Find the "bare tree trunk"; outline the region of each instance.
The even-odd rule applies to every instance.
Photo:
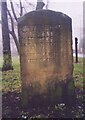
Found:
[[[10,18],[11,24],[11,31],[9,28],[9,32],[13,38],[17,49],[18,55],[20,53],[19,46],[18,36],[16,34],[15,29],[15,25],[14,20],[15,18],[16,24],[17,22],[17,16],[15,12],[14,6],[12,0],[10,0],[11,10],[12,10],[12,14],[11,13],[7,7],[8,14]],[[24,15],[23,14],[23,8],[21,0],[19,0],[20,10],[20,16]],[[14,19],[13,18],[14,15]],[[12,15],[13,14],[13,17]]]
[[[10,40],[9,31],[8,24],[7,11],[7,5],[6,0],[3,2],[2,0],[2,6],[1,4],[2,12],[1,10],[2,16],[1,14],[2,22],[2,31],[3,45],[3,64],[2,71],[11,70],[13,69],[12,64],[11,51],[10,44]]]
[[[40,10],[43,9],[43,8],[45,4],[43,1],[44,0],[37,0],[37,3],[36,10]]]

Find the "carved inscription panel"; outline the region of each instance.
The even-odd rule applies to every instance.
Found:
[[[22,52],[20,52],[24,55],[28,56],[28,62],[37,61],[37,60],[43,62],[47,62],[48,60],[48,62],[52,61],[56,59],[56,55],[58,54],[57,48],[59,48],[59,44],[58,43],[60,40],[60,30],[62,26],[58,25],[54,26],[42,25],[44,26],[38,25],[37,27],[35,26],[24,26],[21,33],[22,35],[22,42],[21,40]]]

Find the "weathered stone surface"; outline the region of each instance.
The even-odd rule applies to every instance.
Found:
[[[23,17],[18,20],[19,35],[20,45],[20,51],[21,71],[22,86],[23,100],[26,105],[28,102],[38,98],[39,103],[39,99],[45,101],[49,100],[50,101],[60,101],[60,102],[66,99],[68,95],[66,94],[72,95],[69,97],[73,96],[74,90],[73,82],[72,78],[73,70],[73,65],[72,46],[72,27],[71,18],[64,14],[59,12],[55,12],[50,10],[42,10],[38,11],[34,11],[27,14]]]

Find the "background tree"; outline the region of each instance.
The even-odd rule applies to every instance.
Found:
[[[7,11],[7,4],[6,0],[4,2],[2,1],[1,7],[1,11],[2,25],[2,32],[3,46],[3,64],[2,71],[6,70],[10,70],[13,69],[12,64],[11,52],[10,43],[10,38],[8,28],[9,30],[8,26],[8,22]]]
[[[43,8],[45,4],[43,1],[44,0],[37,0],[37,3],[36,10],[44,9]]]
[[[12,0],[10,0],[11,9],[12,13],[10,11],[7,7],[7,9],[10,20],[11,24],[11,28],[9,30],[10,35],[12,36],[14,41],[17,48],[18,53],[19,55],[19,44],[17,32],[17,23],[18,17],[22,16],[23,14],[23,9],[21,0],[19,0],[20,7],[19,5],[20,9],[20,14],[18,15],[21,15],[17,17],[14,7]],[[13,17],[12,15],[13,13]]]
[[[9,26],[9,32],[13,39],[15,43],[18,53],[19,54],[20,53],[19,50],[19,45],[18,32],[17,26],[18,18],[24,15],[27,11],[23,4],[22,5],[22,1],[20,0],[19,1],[17,5],[18,6],[18,10],[19,14],[17,14],[15,6],[12,0],[8,0],[10,1],[11,10],[10,11],[8,7],[7,9],[9,17],[9,22],[10,20],[9,24],[10,28]],[[28,2],[25,0],[26,4],[29,6],[31,6],[34,10],[34,5],[33,4]]]

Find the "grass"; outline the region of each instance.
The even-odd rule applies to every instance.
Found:
[[[74,70],[73,74],[75,85],[77,88],[83,89],[83,76],[84,78],[83,73],[84,73],[83,68],[83,59],[81,58],[79,58],[79,62],[77,63],[74,62]],[[75,62],[75,57],[74,60]]]
[[[2,92],[15,91],[21,91],[21,87],[20,74],[20,70],[19,57],[13,57],[13,66],[14,70],[4,71],[2,74]]]

